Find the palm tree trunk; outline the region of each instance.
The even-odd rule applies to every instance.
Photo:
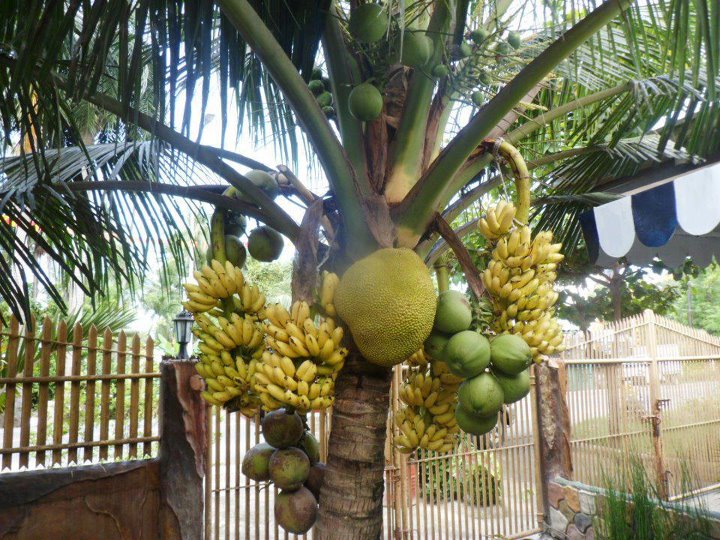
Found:
[[[335,396],[326,473],[321,492],[319,518],[316,527],[317,538],[324,540],[358,540],[379,539],[382,533],[386,427],[387,423],[392,370],[376,367],[357,355],[349,359],[336,381]]]

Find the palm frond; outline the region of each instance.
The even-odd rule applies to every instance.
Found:
[[[92,295],[106,288],[108,276],[113,275],[117,285],[124,283],[133,288],[147,269],[148,256],[154,255],[160,262],[172,257],[184,269],[183,261],[191,259],[193,225],[187,216],[200,212],[198,205],[169,197],[160,197],[152,194],[120,191],[103,193],[93,191],[81,192],[71,189],[73,183],[98,181],[145,182],[161,181],[175,184],[202,185],[211,181],[211,174],[182,154],[178,155],[156,141],[95,144],[85,148],[71,147],[47,151],[40,167],[33,166],[31,155],[9,157],[0,160],[0,213],[3,217],[0,227],[0,264],[16,268],[20,281],[10,272],[0,276],[0,291],[14,292],[27,281],[26,274],[34,274],[56,303],[64,307],[64,300],[44,266],[34,256],[26,240],[32,240],[87,294]],[[27,308],[20,290],[5,297],[16,315]]]

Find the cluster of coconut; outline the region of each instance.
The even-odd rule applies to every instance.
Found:
[[[244,456],[241,469],[243,474],[252,480],[260,482],[270,481],[282,491],[275,497],[274,515],[277,523],[287,531],[296,534],[304,534],[311,529],[317,518],[319,496],[324,476],[325,466],[320,460],[320,450],[318,441],[307,428],[301,416],[295,412],[279,409],[266,414],[261,421],[262,433],[265,440],[252,448]]]

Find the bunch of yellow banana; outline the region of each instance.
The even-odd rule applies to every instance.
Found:
[[[253,317],[248,315],[242,317],[236,313],[231,313],[229,318],[218,316],[215,323],[207,314],[195,314],[196,325],[193,332],[200,341],[199,348],[203,354],[215,354],[236,349],[245,356],[256,358],[260,356],[264,345],[263,341],[264,335],[262,328]]]
[[[339,283],[339,277],[335,274],[327,271],[323,271],[322,275],[318,301],[320,306],[326,314],[332,317],[336,316],[336,310],[333,302],[334,300],[335,291]]]
[[[297,363],[288,357],[280,355],[275,352],[265,351],[256,369],[253,379],[254,389],[266,410],[274,410],[284,406],[292,407],[303,413],[312,410],[318,410],[330,407],[334,401],[334,376],[318,376],[317,366],[310,358]]]
[[[443,453],[449,452],[454,448],[457,430],[457,426],[450,428],[439,426],[428,414],[421,414],[411,407],[403,407],[395,413],[395,422],[398,432],[394,438],[395,445],[401,453],[412,453],[417,447]]]
[[[206,382],[207,388],[201,395],[208,403],[220,406],[232,401],[233,407],[250,416],[256,413],[260,405],[258,397],[253,394],[251,380],[254,375],[256,360],[260,358],[265,347],[263,327],[257,322],[264,307],[265,297],[257,287],[247,282],[240,268],[234,266],[229,262],[221,263],[215,260],[194,273],[196,283],[184,284],[189,299],[183,306],[195,316],[194,334],[199,340],[200,362],[196,364],[196,369]]]
[[[257,316],[264,306],[266,300],[265,295],[261,293],[258,287],[246,282],[240,268],[234,266],[228,261],[223,264],[216,260],[212,260],[211,264],[203,266],[201,270],[193,272],[197,283],[188,283],[184,284],[189,299],[182,305],[192,313],[203,313],[207,312],[220,313],[219,309],[224,305],[219,300],[226,300],[225,306],[229,305],[235,312]]]
[[[480,231],[488,240],[493,241],[505,235],[511,229],[516,212],[516,209],[512,202],[501,201],[494,207],[487,210],[486,216],[479,219],[478,224]]]
[[[202,397],[211,404],[220,406],[233,399],[240,398],[243,403],[241,409],[247,409],[242,412],[250,417],[257,411],[258,405],[248,393],[256,362],[253,360],[248,363],[239,355],[233,357],[229,351],[224,350],[217,352],[204,353],[200,355],[200,361],[194,365],[196,369],[206,382],[207,389],[202,392]]]
[[[310,358],[316,363],[319,375],[323,376],[337,373],[344,366],[344,360],[348,353],[347,349],[341,346],[344,333],[342,327],[336,325],[332,317],[321,318],[318,325],[310,314],[310,308],[307,302],[294,302],[289,313],[285,308],[278,304],[267,306],[265,310],[266,320],[264,324],[267,345],[279,354],[294,359]]]
[[[541,361],[545,356],[562,350],[562,332],[554,316],[554,306],[558,299],[558,293],[554,291],[553,284],[557,276],[557,266],[563,259],[561,243],[552,244],[552,232],[543,230],[533,238],[529,226],[524,225],[510,229],[501,235],[493,235],[487,237],[493,244],[490,262],[482,275],[484,285],[491,295],[495,318],[492,328],[497,332],[509,332],[521,335],[530,346],[536,361]]]
[[[417,351],[406,360],[407,364],[412,367],[426,368],[430,361],[430,357],[425,353],[424,349],[420,349]]]
[[[254,389],[259,395],[266,409],[271,410],[287,405],[302,411],[322,409],[332,406],[334,398],[334,382],[338,372],[342,369],[348,350],[342,346],[343,331],[331,317],[319,318],[317,325],[311,314],[310,307],[306,301],[296,301],[289,311],[279,304],[267,306],[264,311],[266,319],[264,323],[265,343],[271,349],[263,354],[254,381]]]
[[[241,270],[227,261],[223,264],[214,259],[210,265],[203,266],[201,270],[193,272],[197,283],[188,283],[184,284],[189,299],[183,304],[185,308],[192,313],[201,313],[209,311],[219,306],[218,300],[228,298],[243,288],[244,282],[244,277]]]
[[[404,404],[394,415],[395,424],[399,431],[393,441],[401,453],[410,453],[417,448],[421,448],[445,453],[454,449],[457,443],[457,434],[459,430],[455,418],[455,408],[457,404],[457,389],[463,379],[450,373],[445,363],[440,361],[433,361],[429,366],[421,367],[417,370],[411,370],[398,391],[399,398]]]

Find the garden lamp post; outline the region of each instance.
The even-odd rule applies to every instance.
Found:
[[[194,322],[194,319],[191,313],[184,309],[173,319],[174,323],[175,335],[179,345],[178,359],[187,359],[188,357],[187,345],[191,341],[192,333],[192,326]]]

